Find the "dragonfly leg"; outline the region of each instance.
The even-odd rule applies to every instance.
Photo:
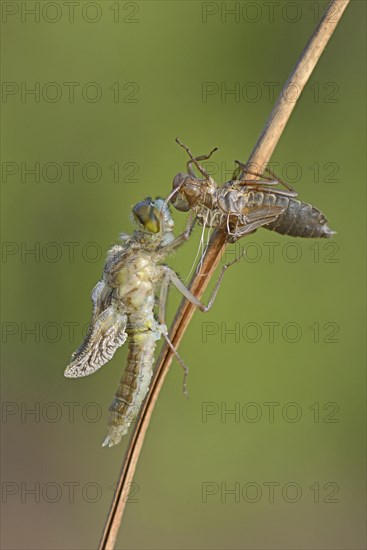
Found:
[[[214,152],[218,150],[216,146],[209,154],[196,157],[187,162],[187,167],[188,173],[192,176],[196,178],[195,174],[191,166],[194,162],[196,166],[199,166],[196,162],[197,161],[206,160],[210,158]],[[198,168],[202,175],[203,175],[207,178],[209,177],[205,175],[208,174],[202,166],[200,165],[200,169]]]
[[[170,286],[170,275],[166,272],[165,271],[164,276],[161,284],[160,295],[159,293],[158,312],[158,320],[161,325],[165,325],[165,316],[167,299],[169,284]]]
[[[240,178],[241,182],[244,178],[243,179],[243,174],[250,174],[258,177],[268,181],[274,181],[275,175],[271,178],[268,177],[255,171],[250,170],[247,165],[238,160],[235,160],[235,162],[238,166],[240,170],[240,174],[241,176]],[[257,181],[255,180],[250,180],[255,183]],[[275,185],[275,182],[271,184]],[[277,182],[278,184],[278,180],[276,180]]]
[[[238,180],[240,176],[241,172],[241,168],[238,164],[237,166],[234,170],[232,174],[231,181],[236,180]]]
[[[190,157],[191,160],[187,162],[187,168],[188,172],[192,177],[197,178],[193,170],[191,164],[195,164],[199,172],[207,179],[211,178],[209,174],[204,168],[204,167],[199,164],[198,160],[208,160],[211,156],[219,148],[215,147],[208,155],[203,155],[196,157],[194,157],[189,148],[185,145],[176,137],[176,142],[183,148],[184,148]]]
[[[190,235],[195,224],[196,220],[192,211],[190,211],[188,221],[185,230],[180,234],[170,243],[166,245],[159,249],[159,250],[156,254],[157,259],[163,258],[167,256],[171,252],[175,249],[180,246],[189,239]]]
[[[245,178],[240,178],[238,181],[242,184],[246,185],[257,186],[273,186],[278,185],[279,181],[275,179],[270,180],[264,179],[260,179],[256,180]]]
[[[241,183],[255,185],[278,185],[279,181],[274,174],[272,178],[271,178],[257,172],[249,170],[245,164],[240,161],[236,160],[235,163],[239,166],[241,170],[239,180]],[[246,174],[250,174],[262,179],[255,180],[251,179],[247,179],[243,176]]]
[[[265,171],[269,173],[273,177],[271,178],[263,175],[253,171],[247,169],[246,165],[241,162],[237,160],[235,162],[238,164],[241,170],[239,180],[242,184],[246,185],[247,184],[253,186],[265,186],[265,188],[258,190],[263,191],[267,191],[266,186],[274,186],[280,183],[289,191],[285,196],[297,197],[298,193],[290,185],[280,178],[273,172],[269,168],[265,168]],[[262,179],[254,180],[246,179],[244,176],[245,173],[250,174],[257,176]],[[278,190],[278,194],[282,194],[282,192]],[[277,193],[277,190],[273,190],[272,192]]]
[[[189,369],[180,356],[177,351],[175,347],[169,338],[167,333],[162,333],[163,336],[169,346],[173,352],[184,371],[183,388],[183,392],[186,398],[188,398],[189,397],[187,387],[187,381],[189,370]]]
[[[242,254],[233,261],[223,267],[217,282],[207,305],[204,304],[197,299],[184,284],[172,269],[167,266],[162,266],[165,272],[161,288],[161,291],[159,299],[159,310],[158,315],[159,323],[165,326],[165,313],[168,289],[169,284],[171,283],[192,303],[199,309],[204,312],[207,312],[212,306],[215,300],[225,272],[228,268],[239,261],[246,251],[243,250]],[[187,384],[188,368],[178,353],[166,332],[162,331],[163,336],[184,370],[183,390],[186,397],[188,397]]]
[[[295,197],[296,196],[298,195],[293,187],[292,187],[286,182],[277,176],[276,176],[274,172],[268,168],[265,168],[266,171],[273,177],[277,179],[279,183],[281,183],[284,187],[290,191],[296,193]]]
[[[166,306],[167,300],[168,290],[170,283],[171,279],[170,274],[166,271],[162,282],[161,287],[159,298],[158,309],[158,320],[161,326],[166,326],[165,321]],[[187,366],[182,359],[171,341],[166,331],[162,331],[162,335],[173,352],[184,371],[183,390],[185,397],[188,398],[187,383],[187,379],[189,370]]]
[[[239,262],[245,251],[243,250],[242,254],[230,263],[223,266],[221,272],[219,276],[216,284],[210,297],[207,305],[206,305],[193,295],[191,291],[187,288],[174,271],[167,266],[163,266],[165,270],[169,275],[170,282],[183,294],[185,298],[201,311],[205,313],[210,310],[213,305],[217,295],[225,273],[229,267]]]
[[[275,189],[271,189],[271,191],[269,191],[269,188],[265,186],[269,184],[261,185],[260,180],[259,181],[254,183],[259,184],[257,188],[258,191],[271,193],[275,195],[282,196],[284,196],[292,198],[296,198],[299,194],[295,191],[287,190]],[[251,185],[253,185],[252,182]]]

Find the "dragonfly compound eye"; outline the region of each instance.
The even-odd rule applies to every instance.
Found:
[[[176,188],[183,185],[185,180],[189,177],[188,174],[182,172],[178,172],[180,173],[177,173],[173,180],[173,188]]]
[[[200,188],[197,183],[190,175],[180,172],[174,177],[173,182],[173,189],[177,189],[177,193],[172,197],[171,202],[177,210],[186,212],[190,210],[194,205],[197,199],[200,194]]]
[[[152,233],[158,233],[160,229],[160,212],[156,205],[152,202],[151,198],[146,200],[138,203],[132,208],[134,219],[143,226],[144,229]]]

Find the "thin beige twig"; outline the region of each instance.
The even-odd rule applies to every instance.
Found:
[[[350,0],[333,0],[329,5],[324,15],[305,48],[287,81],[251,154],[247,164],[256,167],[256,171],[261,173],[269,161],[305,85],[343,14]],[[108,517],[105,525],[98,550],[113,550],[120,525],[128,494],[134,475],[138,459],[155,404],[172,360],[172,351],[168,347],[164,346],[158,360],[149,392],[134,428],[124,460],[117,487]],[[225,234],[220,230],[216,230],[213,234],[199,274],[194,277],[189,288],[198,298],[203,294],[219,262],[225,247]],[[170,330],[170,339],[177,348],[196,308],[190,303],[183,299]]]

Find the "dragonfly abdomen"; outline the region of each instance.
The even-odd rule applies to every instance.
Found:
[[[129,349],[126,367],[113,400],[109,408],[108,434],[102,446],[112,446],[118,443],[127,432],[132,421],[136,416],[148,391],[153,370],[152,369],[157,338],[157,334],[148,328],[146,331],[130,333],[129,344]]]
[[[335,232],[330,229],[327,224],[327,220],[321,211],[307,203],[304,203],[296,199],[279,196],[276,196],[276,204],[284,205],[288,203],[286,208],[283,213],[278,216],[276,220],[263,226],[265,228],[281,234],[297,237],[310,238],[330,238]]]

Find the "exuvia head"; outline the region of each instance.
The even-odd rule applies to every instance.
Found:
[[[173,178],[173,189],[178,191],[171,197],[171,202],[177,210],[186,212],[201,206],[212,207],[213,201],[218,189],[218,187],[214,180],[210,176],[206,179],[198,179],[188,174],[180,172]]]
[[[174,224],[173,220],[164,199],[158,198],[154,200],[150,197],[149,197],[133,206],[132,211],[134,220],[144,231],[155,234],[161,232],[172,231]]]
[[[173,184],[173,189],[178,191],[171,197],[171,202],[178,211],[188,211],[202,205],[206,206],[211,205],[213,196],[215,195],[218,186],[210,175],[198,161],[209,159],[218,148],[214,148],[209,154],[194,157],[189,148],[176,137],[176,141],[188,154],[190,159],[187,163],[187,173],[180,172],[174,177]],[[197,178],[192,165],[194,165],[203,177],[203,179]]]
[[[171,199],[171,202],[177,210],[185,212],[194,207],[200,198],[201,194],[200,182],[188,174],[180,172],[173,178],[173,190],[178,190]]]

